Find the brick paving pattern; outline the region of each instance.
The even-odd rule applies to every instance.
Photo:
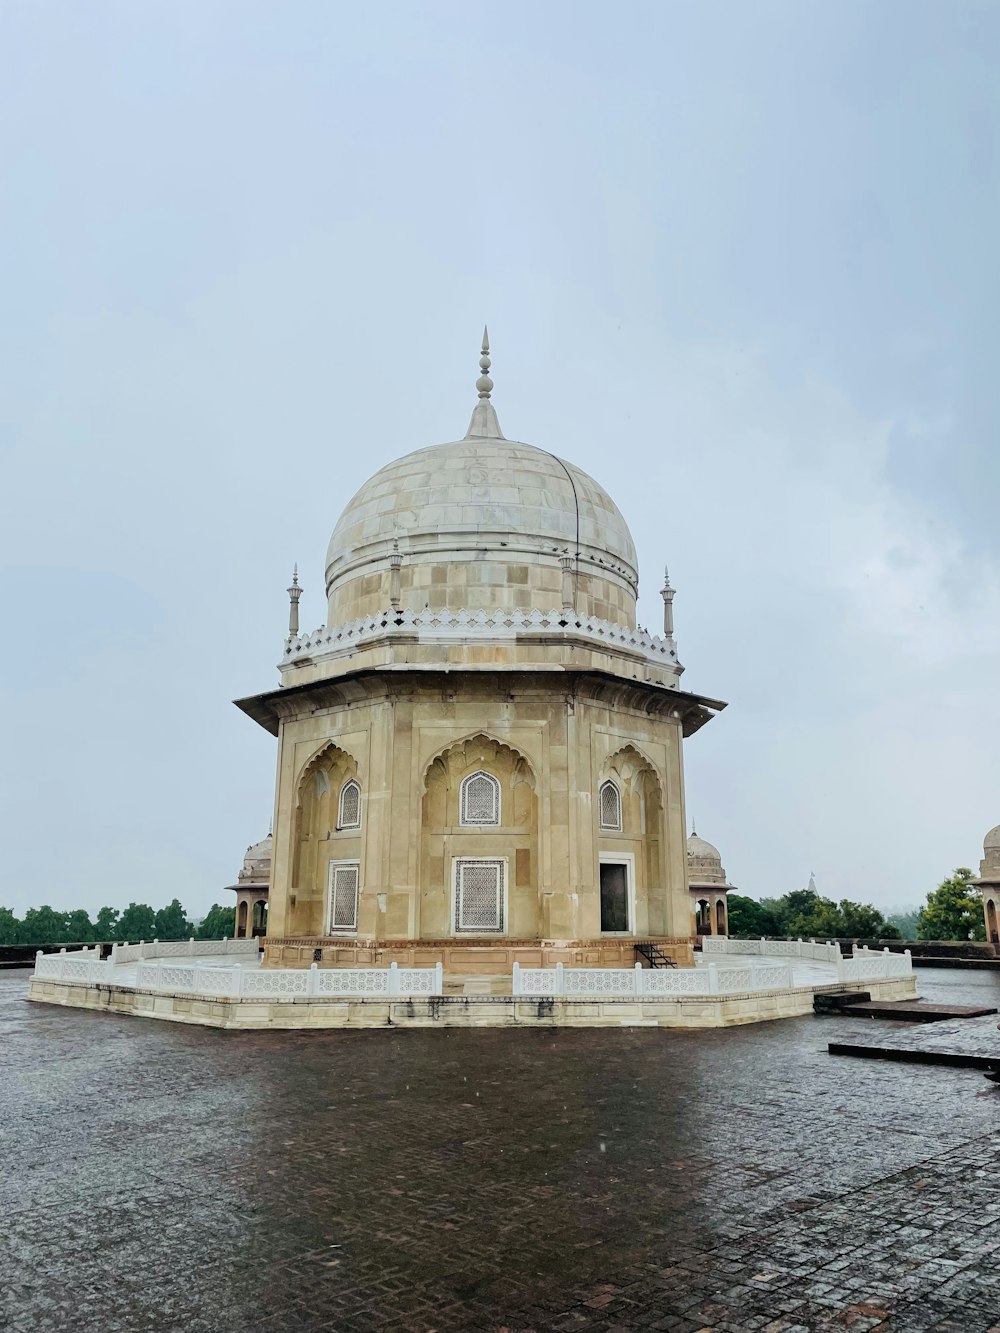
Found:
[[[995,1148],[1000,1092],[977,1072],[843,1059],[826,1053],[826,1042],[856,1030],[860,1020],[808,1018],[707,1033],[625,1030],[230,1033],[25,1004],[23,973],[0,975],[0,1042],[7,1074],[0,1082],[0,1326],[11,1333],[241,1333],[252,1330],[602,1330],[821,1332],[825,1330],[1000,1332],[1000,1207]],[[991,976],[974,994],[939,975],[937,999],[975,1002],[1000,980]]]

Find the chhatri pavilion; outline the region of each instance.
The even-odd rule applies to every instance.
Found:
[[[638,561],[629,528],[608,492],[573,463],[545,449],[504,438],[493,402],[488,341],[484,338],[475,406],[464,437],[407,454],[376,472],[347,504],[333,530],[326,559],[327,624],[309,634],[298,632],[298,576],[292,582],[289,634],[280,666],[280,687],[236,702],[240,708],[279,740],[264,967],[440,962],[452,973],[509,973],[513,962],[630,967],[638,946],[656,946],[677,964],[691,964],[694,927],[688,873],[682,743],[725,705],[683,689],[672,623],[673,590],[665,580],[663,635],[637,628]],[[710,881],[724,899],[725,875]]]
[[[983,903],[984,921],[987,941],[994,946],[995,951],[1000,945],[1000,824],[985,834],[979,879],[972,882],[980,891]]]

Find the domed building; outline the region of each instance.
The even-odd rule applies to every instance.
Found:
[[[266,965],[437,962],[453,973],[508,973],[513,962],[561,961],[608,966],[634,963],[636,943],[653,940],[678,963],[692,961],[681,743],[725,705],[681,689],[669,583],[663,588],[664,634],[656,637],[636,626],[638,563],[628,525],[608,493],[578,467],[539,447],[504,439],[491,398],[488,345],[484,338],[477,404],[463,439],[417,450],[380,469],[350,500],[335,526],[326,558],[327,624],[312,633],[298,633],[299,578],[292,578],[289,636],[280,666],[281,688],[236,702],[279,740]]]
[[[228,891],[236,891],[234,938],[263,938],[267,932],[267,911],[271,870],[273,837],[269,832],[266,838],[248,847],[235,885],[226,886]]]
[[[728,935],[728,919],[727,894],[736,887],[729,884],[721,859],[721,854],[715,846],[697,835],[693,827],[687,842],[687,857],[690,901],[696,935]]]
[[[996,946],[1000,945],[1000,824],[989,831],[984,838],[983,851],[983,858],[980,863],[980,878],[974,882],[979,889],[982,896],[987,941]]]

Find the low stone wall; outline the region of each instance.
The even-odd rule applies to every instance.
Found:
[[[637,961],[635,943],[655,944],[680,967],[691,967],[695,960],[689,937],[631,938],[576,941],[525,941],[467,942],[454,940],[352,941],[334,937],[268,939],[263,942],[263,967],[307,967],[315,960],[320,967],[384,967],[395,961],[400,966],[426,966],[441,962],[447,975],[493,975],[511,972],[515,961],[524,967],[550,967],[561,961],[565,966],[606,968],[631,966]]]
[[[811,1014],[816,990],[865,990],[875,999],[906,999],[916,995],[914,979],[910,977],[890,981],[798,988],[787,991],[707,997],[632,1000],[471,996],[448,996],[416,1000],[291,998],[277,1002],[174,995],[103,985],[87,986],[31,979],[28,998],[33,1001],[229,1029],[263,1029],[512,1026],[583,1026],[592,1027],[655,1026],[674,1028],[715,1028]]]

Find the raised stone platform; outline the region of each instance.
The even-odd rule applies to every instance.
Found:
[[[977,1007],[954,1005],[944,1005],[922,1002],[875,1000],[868,998],[854,1003],[847,1002],[840,1007],[839,1012],[846,1016],[916,1023],[931,1023],[961,1018],[982,1017],[999,1012],[995,1007]]]
[[[256,1029],[439,1027],[497,1026],[659,1026],[677,1028],[713,1028],[811,1014],[816,986],[799,986],[781,991],[642,999],[542,997],[483,995],[449,995],[417,999],[290,997],[278,1000],[169,993],[105,984],[84,985],[31,978],[29,1000],[221,1028]],[[885,998],[902,998],[913,993],[912,977],[865,984],[864,988]]]
[[[908,1029],[891,1031],[867,1029],[849,1040],[841,1040],[829,1043],[828,1050],[833,1054],[920,1064],[946,1065],[987,1070],[1000,1070],[1000,1034],[995,1015],[940,1022]]]

